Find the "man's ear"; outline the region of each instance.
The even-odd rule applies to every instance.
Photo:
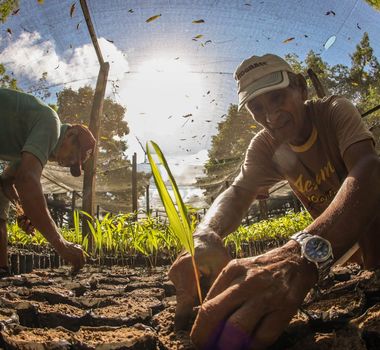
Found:
[[[70,127],[66,130],[65,134],[65,138],[69,139],[73,137],[76,137],[78,134],[78,129],[74,127]]]

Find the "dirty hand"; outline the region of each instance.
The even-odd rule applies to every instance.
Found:
[[[176,329],[183,329],[187,328],[193,311],[193,307],[199,302],[193,267],[191,257],[188,253],[184,252],[177,257],[169,271],[169,278],[174,283],[176,290],[176,295],[177,303],[175,317],[175,325]],[[210,232],[201,236],[194,236],[195,250],[195,260],[199,272],[202,290],[202,294],[206,293],[220,272],[231,259],[223,245],[222,240],[214,233]]]
[[[247,349],[264,349],[273,343],[280,335],[300,306],[307,293],[317,281],[317,271],[315,266],[301,257],[299,244],[291,240],[284,246],[257,257],[233,260],[223,270],[211,288],[208,295],[199,312],[192,330],[191,339],[198,349],[238,350]]]
[[[16,220],[19,227],[26,233],[32,236],[36,235],[35,234],[35,228],[28,217],[24,215],[18,215]]]
[[[76,274],[84,265],[85,263],[85,259],[84,252],[81,247],[80,245],[65,241],[63,245],[64,246],[57,249],[58,252],[64,260],[68,261],[72,266],[72,274]]]

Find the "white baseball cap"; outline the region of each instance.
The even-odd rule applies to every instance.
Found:
[[[262,56],[253,56],[245,60],[239,65],[234,74],[234,77],[238,85],[238,96],[239,98],[238,111],[250,100],[257,96],[270,91],[287,87],[289,84],[289,78],[287,72],[294,72],[288,63],[279,56],[271,54],[267,54]]]

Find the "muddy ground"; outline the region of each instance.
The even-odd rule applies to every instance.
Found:
[[[18,275],[0,280],[0,348],[11,349],[192,349],[187,332],[174,333],[173,324],[175,305],[175,289],[166,276],[167,268],[159,268],[152,270],[141,268],[134,269],[118,267],[103,269],[87,266],[74,278],[69,277],[69,268],[61,268],[54,270],[37,270],[30,274]],[[320,350],[329,349],[376,350],[380,349],[380,271],[362,271],[355,266],[336,270],[326,283],[321,295],[313,295],[314,301],[307,302],[294,318],[282,336],[270,349],[275,350]]]

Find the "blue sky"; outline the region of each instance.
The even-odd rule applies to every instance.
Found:
[[[349,54],[353,52],[364,32],[368,32],[376,56],[380,57],[380,12],[374,10],[362,0],[323,0],[319,1],[303,0],[260,0],[166,1],[88,0],[89,9],[105,60],[110,62],[111,68],[107,93],[127,108],[126,118],[132,133],[127,137],[129,146],[128,156],[137,151],[139,163],[143,161],[143,153],[134,136],[143,142],[152,139],[159,143],[184,183],[189,183],[196,175],[187,176],[190,167],[198,169],[207,157],[212,138],[230,103],[237,103],[236,89],[232,74],[242,60],[254,54],[258,55],[270,52],[283,56],[288,53],[297,53],[302,60],[311,48],[330,64],[350,64]],[[53,93],[66,86],[76,88],[86,84],[94,86],[99,68],[78,1],[56,0],[47,0],[41,5],[35,0],[20,1],[20,11],[1,26],[0,59],[13,73],[25,90],[31,89],[43,72],[48,72],[48,82]],[[337,39],[327,51],[323,45],[334,34]],[[119,86],[115,95],[112,90],[112,81]],[[161,14],[157,19],[147,23],[146,19]],[[71,18],[70,11],[73,4],[75,9]],[[204,23],[192,23],[202,19]],[[198,34],[203,36],[193,41]],[[287,44],[283,42],[293,37]]]

